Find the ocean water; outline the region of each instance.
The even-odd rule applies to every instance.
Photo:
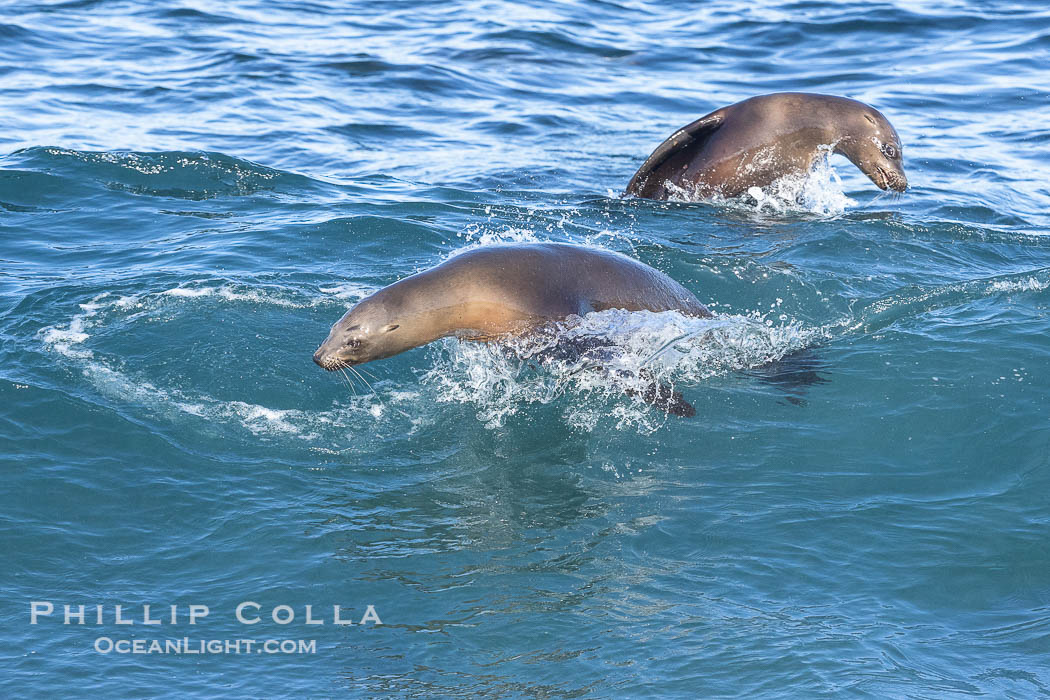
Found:
[[[0,489],[0,688],[4,697],[1040,697],[1050,692],[1050,11],[1042,2],[663,2],[615,0],[327,3],[238,0],[230,3],[87,1],[4,3],[0,12],[0,427],[4,488]],[[332,323],[358,298],[469,247],[523,241],[569,241],[627,253],[678,279],[718,314],[713,321],[611,311],[586,318],[587,329],[614,337],[626,367],[651,366],[697,408],[691,420],[656,412],[604,373],[570,363],[537,370],[494,348],[448,340],[367,365],[351,384],[310,362]],[[633,171],[673,129],[727,103],[781,89],[843,94],[877,106],[900,131],[910,190],[886,196],[840,156],[808,177],[729,202],[650,202],[620,196]],[[115,644],[141,641],[271,640],[316,645],[294,653],[122,653]],[[64,606],[86,606],[85,623],[64,619]],[[189,624],[190,605],[210,611]]]

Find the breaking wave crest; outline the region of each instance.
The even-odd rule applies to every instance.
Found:
[[[654,313],[611,310],[571,318],[546,332],[497,345],[447,339],[429,349],[421,384],[406,387],[405,382],[388,379],[372,383],[320,410],[297,407],[302,398],[289,399],[294,408],[279,408],[257,404],[244,397],[216,398],[203,387],[181,386],[153,375],[150,366],[129,367],[125,359],[107,354],[92,342],[93,336],[134,335],[138,328],[193,312],[194,304],[266,304],[282,309],[307,308],[321,301],[249,287],[197,285],[138,295],[103,294],[82,305],[68,323],[42,329],[37,336],[46,350],[57,354],[79,370],[99,395],[162,415],[203,418],[211,424],[238,425],[253,436],[293,437],[314,442],[341,442],[365,421],[409,434],[420,427],[434,402],[466,404],[488,428],[496,428],[530,406],[557,403],[568,426],[588,431],[602,424],[651,432],[669,420],[646,392],[654,384],[686,395],[706,379],[765,365],[823,339],[827,332],[790,323],[778,326],[756,315],[696,319],[673,312]],[[330,289],[327,298],[355,296],[359,290]],[[201,362],[223,362],[203,355]]]

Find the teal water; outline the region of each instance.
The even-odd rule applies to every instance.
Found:
[[[4,697],[782,697],[1034,697],[1050,695],[1050,312],[1050,13],[1042,3],[620,2],[616,1],[308,4],[98,1],[4,4],[0,19],[0,446],[6,487],[0,490],[1,685]],[[371,364],[353,387],[310,362],[329,327],[357,298],[470,246],[529,240],[576,242],[621,251],[669,273],[720,314],[706,326],[670,315],[608,314],[587,320],[622,341],[625,362],[653,361],[698,410],[691,420],[660,415],[593,372],[533,371],[490,349],[450,340]],[[876,105],[900,131],[910,191],[887,197],[840,157],[793,190],[733,203],[648,202],[619,197],[638,164],[674,129],[724,104],[778,89],[843,94]],[[316,640],[315,653],[127,654],[95,650],[98,638]],[[142,625],[142,606],[179,606],[177,624]],[[383,624],[333,625],[332,605],[357,623],[371,604]],[[260,624],[239,624],[233,611],[244,600],[260,603]],[[65,605],[87,605],[86,625],[62,624]],[[31,601],[52,602],[55,613],[30,625]],[[280,626],[267,613],[289,604],[297,619]],[[189,626],[189,605],[208,605],[210,615]],[[137,624],[116,625],[115,604]],[[305,625],[305,605],[326,624]]]

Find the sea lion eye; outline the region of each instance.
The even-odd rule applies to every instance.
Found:
[[[384,330],[384,332],[390,332],[395,330],[399,328],[399,324],[394,324],[387,326]]]
[[[351,349],[355,349],[361,346],[361,340],[348,340],[344,343],[344,347]]]
[[[896,147],[891,144],[885,144],[882,148],[883,153],[889,158],[894,159],[898,157],[898,152]]]

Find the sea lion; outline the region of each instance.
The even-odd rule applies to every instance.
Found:
[[[906,190],[907,183],[902,164],[902,149],[898,134],[883,114],[868,105],[848,98],[806,93],[775,93],[751,98],[714,111],[677,131],[654,151],[632,178],[624,193],[651,199],[666,199],[678,190],[701,197],[734,197],[755,186],[762,187],[785,175],[806,173],[829,152],[845,155],[881,189]]]
[[[408,277],[378,291],[353,306],[334,326],[312,358],[319,366],[330,371],[389,357],[447,336],[476,341],[495,341],[549,328],[551,323],[607,309],[662,311],[674,310],[689,316],[710,318],[712,314],[691,292],[661,272],[619,253],[560,243],[539,243],[480,247],[461,253],[430,269]],[[642,393],[644,399],[678,415],[691,415],[692,408],[676,393],[657,383]]]

